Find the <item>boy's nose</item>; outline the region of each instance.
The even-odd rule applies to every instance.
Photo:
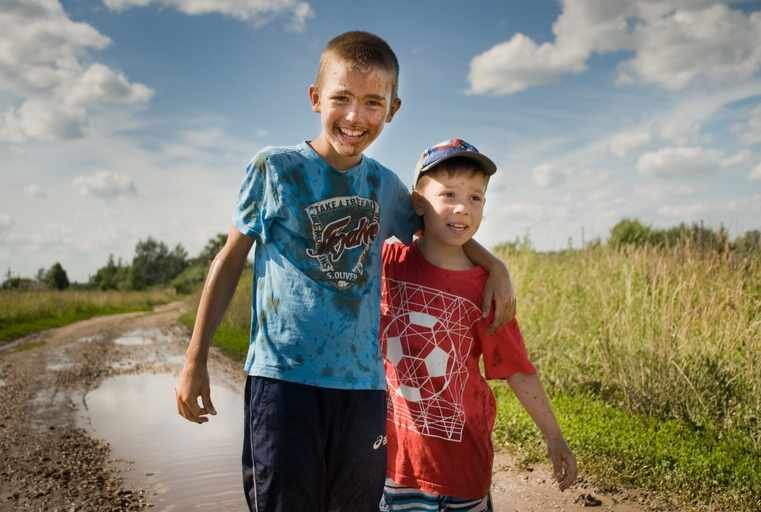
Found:
[[[359,109],[356,105],[352,105],[347,109],[345,117],[347,121],[349,121],[353,122],[359,119],[360,118],[360,114]]]

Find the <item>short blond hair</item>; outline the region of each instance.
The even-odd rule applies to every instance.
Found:
[[[321,53],[319,66],[314,85],[319,88],[322,74],[330,58],[338,58],[362,69],[374,67],[384,70],[392,74],[393,78],[392,87],[392,100],[398,97],[399,65],[396,55],[386,41],[377,35],[368,32],[358,31],[350,31],[341,34],[330,40]]]

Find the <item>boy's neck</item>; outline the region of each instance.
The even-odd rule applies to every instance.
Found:
[[[348,157],[344,157],[336,153],[321,135],[316,138],[307,142],[318,155],[333,168],[340,172],[344,172],[354,167],[360,163],[362,159],[362,155]]]
[[[455,246],[438,243],[433,237],[426,237],[424,234],[415,241],[419,251],[428,262],[438,267],[450,270],[466,270],[474,267],[474,264],[468,259],[462,246]]]

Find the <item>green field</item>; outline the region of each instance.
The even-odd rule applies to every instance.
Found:
[[[685,501],[699,505],[710,505],[714,510],[761,511],[761,260],[702,253],[686,248],[663,250],[644,248],[622,251],[604,247],[544,255],[529,250],[505,252],[518,292],[519,317],[532,360],[537,364],[571,446],[580,458],[582,472],[607,487],[630,486],[673,493]],[[528,463],[543,457],[538,435],[504,383],[494,383],[499,405],[495,437],[499,443],[519,452]],[[243,278],[217,340],[227,352],[239,358],[246,353],[249,313],[250,273]]]
[[[4,343],[28,334],[68,324],[96,316],[110,314],[150,310],[153,306],[169,302],[177,297],[173,290],[133,291],[128,292],[116,291],[18,291],[0,291],[0,344]]]

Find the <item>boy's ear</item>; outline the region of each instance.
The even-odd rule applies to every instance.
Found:
[[[421,194],[414,189],[411,194],[413,208],[415,212],[419,216],[424,216],[424,202],[425,200]]]
[[[397,97],[392,100],[389,112],[386,118],[386,123],[390,123],[396,113],[401,107],[402,102],[400,98]]]
[[[319,88],[313,84],[310,84],[308,88],[308,94],[311,106],[312,112],[320,112],[320,107],[319,98],[320,100],[319,92]]]

